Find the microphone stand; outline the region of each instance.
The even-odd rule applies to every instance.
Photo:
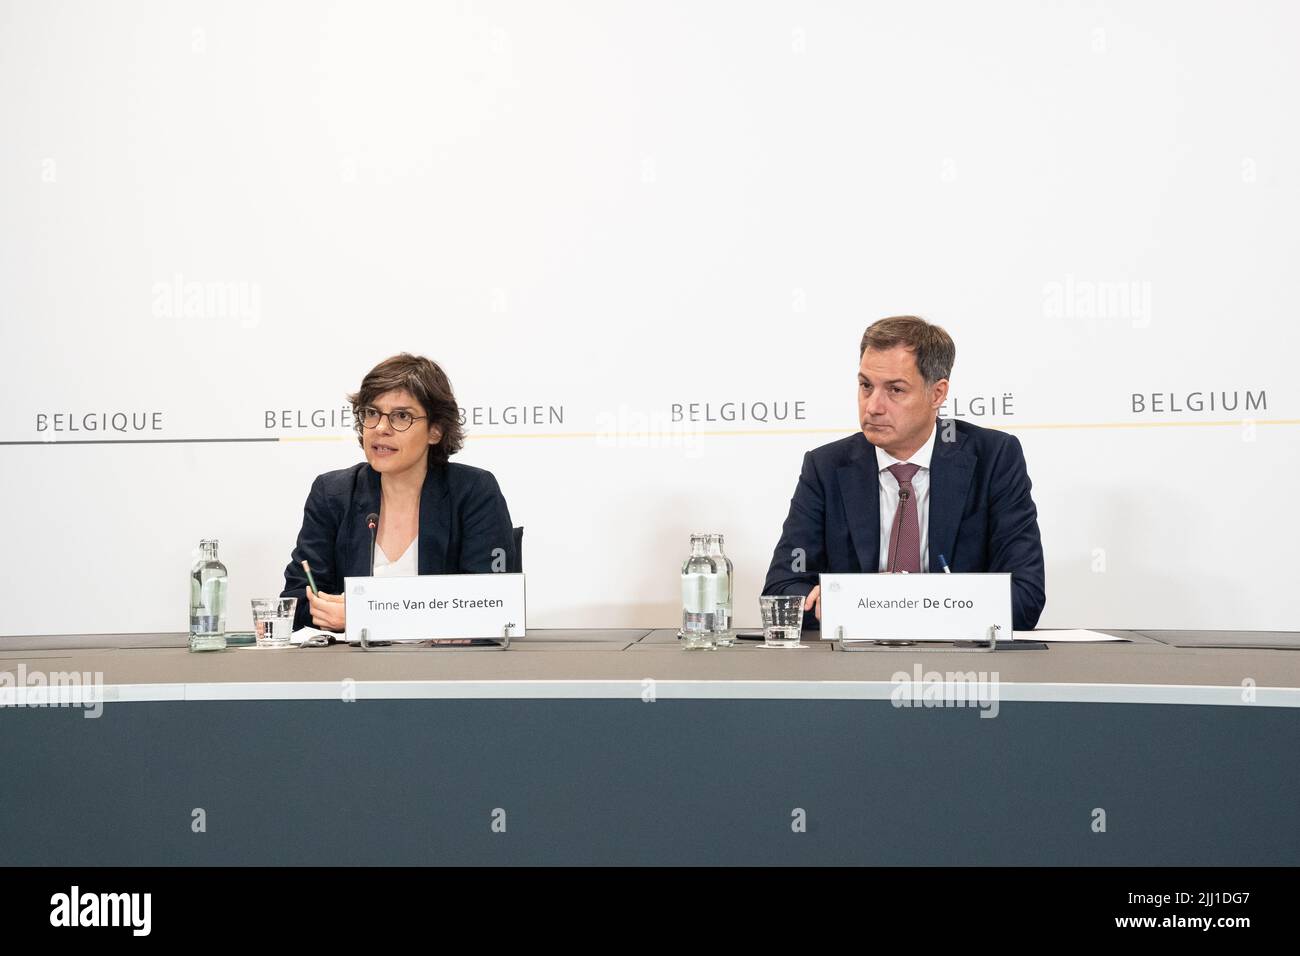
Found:
[[[377,533],[377,527],[379,516],[372,512],[367,518],[367,522],[370,533],[370,576],[374,576],[374,561]]]

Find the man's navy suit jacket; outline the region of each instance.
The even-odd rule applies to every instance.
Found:
[[[422,489],[419,509],[418,574],[493,572],[495,549],[502,549],[506,571],[518,570],[511,520],[505,500],[492,473],[463,463],[430,464]],[[283,597],[298,597],[294,629],[311,625],[310,607],[306,599],[307,580],[300,561],[308,560],[318,588],[325,593],[342,594],[345,576],[368,576],[371,572],[371,535],[366,522],[367,514],[380,512],[380,475],[365,461],[349,468],[326,473],[315,478],[305,506],[303,524],[285,574]]]
[[[1012,435],[954,420],[939,420],[930,466],[928,535],[929,541],[929,571],[942,573],[941,554],[953,572],[1011,572],[1013,628],[1035,628],[1045,604],[1044,558],[1029,476],[1019,441]],[[876,449],[861,432],[808,452],[764,585],[763,594],[808,594],[822,572],[875,572],[879,570],[880,498]],[[810,611],[805,618],[807,627],[819,626]]]

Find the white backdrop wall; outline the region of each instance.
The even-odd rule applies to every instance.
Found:
[[[190,558],[200,537],[217,537],[232,577],[232,627],[249,626],[248,598],[277,592],[313,475],[360,460],[342,417],[345,396],[377,360],[406,349],[442,362],[470,419],[462,460],[494,471],[525,534],[531,626],[669,626],[678,619],[678,571],[691,530],[722,530],[737,568],[739,622],[756,623],[756,597],[806,450],[854,431],[857,340],[871,319],[911,311],[944,325],[959,343],[949,412],[1019,435],[1031,470],[1047,558],[1046,626],[1296,629],[1300,614],[1295,577],[1300,416],[1294,383],[1300,207],[1295,42],[1300,8],[1284,3],[424,3],[31,2],[0,2],[0,307],[5,400],[0,425],[5,524],[0,634],[184,630]]]

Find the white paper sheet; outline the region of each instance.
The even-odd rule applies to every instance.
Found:
[[[343,635],[336,632],[327,631],[308,626],[292,632],[290,639],[291,645],[297,645],[302,643],[307,639],[323,635],[334,638],[339,641],[343,640]]]
[[[1067,643],[1114,642],[1128,642],[1126,638],[1113,636],[1097,631],[1078,629],[1069,629],[1065,630],[1013,631],[1014,640],[1037,641],[1048,643],[1058,642]]]

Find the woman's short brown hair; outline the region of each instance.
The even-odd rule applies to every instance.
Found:
[[[366,374],[357,393],[348,396],[355,417],[359,443],[364,448],[364,430],[359,417],[360,409],[373,404],[380,395],[396,390],[406,390],[420,403],[428,417],[425,425],[442,429],[441,441],[429,447],[429,464],[444,463],[463,446],[463,432],[460,420],[460,411],[447,376],[437,364],[425,357],[402,353],[382,361]]]

